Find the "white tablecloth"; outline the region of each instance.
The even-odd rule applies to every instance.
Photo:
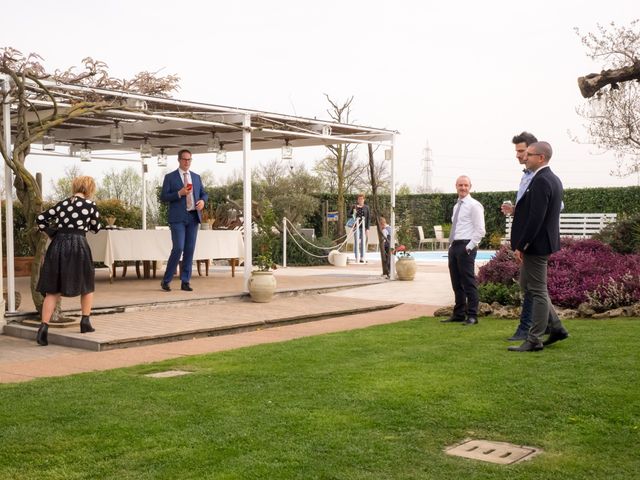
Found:
[[[156,260],[168,260],[172,246],[170,230],[102,230],[96,234],[87,233],[86,237],[90,246],[94,262],[102,262],[109,266],[115,261]],[[194,255],[194,260],[207,259],[215,259],[244,258],[244,245],[242,233],[236,230],[199,230]]]

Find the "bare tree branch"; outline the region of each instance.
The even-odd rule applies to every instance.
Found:
[[[640,81],[640,61],[636,61],[633,65],[616,69],[608,70],[604,70],[598,74],[594,73],[578,78],[578,83],[581,93],[584,98],[589,98],[596,94],[603,87],[610,85],[615,89],[618,83],[623,82],[636,80]]]

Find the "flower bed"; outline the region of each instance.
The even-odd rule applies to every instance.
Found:
[[[581,304],[587,302],[596,312],[633,304],[640,301],[640,255],[635,254],[625,255],[614,252],[611,247],[597,240],[563,240],[562,249],[550,256],[548,268],[548,282],[549,294],[554,305],[567,308],[576,308]],[[498,252],[495,258],[480,268],[478,278],[480,285],[491,284],[501,284],[509,286],[518,281],[519,267],[509,247],[503,246]],[[488,288],[488,292],[496,289]]]

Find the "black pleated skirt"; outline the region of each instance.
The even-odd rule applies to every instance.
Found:
[[[95,271],[90,248],[83,232],[65,233],[58,231],[47,249],[44,261],[40,271],[40,276],[36,290],[43,294],[54,293],[67,297],[72,297],[93,292],[95,288]]]

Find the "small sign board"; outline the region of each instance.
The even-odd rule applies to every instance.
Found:
[[[332,222],[337,222],[338,220],[338,212],[336,211],[334,212],[327,212],[327,221]]]

